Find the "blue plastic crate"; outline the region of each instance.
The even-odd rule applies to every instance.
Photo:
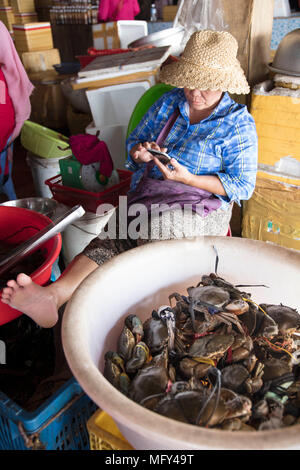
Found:
[[[81,387],[76,380],[72,378],[62,386],[59,390],[34,412],[28,412],[7,397],[4,393],[0,392],[0,450],[23,450],[30,449],[59,450],[85,450],[89,449],[89,437],[86,425],[87,421],[97,408],[96,404],[84,393]]]

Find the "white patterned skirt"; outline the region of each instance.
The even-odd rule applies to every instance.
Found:
[[[128,250],[150,242],[161,240],[185,238],[204,236],[226,236],[227,234],[232,213],[232,204],[225,210],[220,208],[203,217],[194,212],[182,213],[181,209],[170,210],[156,215],[152,214],[143,237],[137,238],[132,238],[129,236],[121,238],[118,237],[119,221],[119,215],[117,209],[112,217],[116,216],[116,236],[104,238],[100,235],[93,239],[82,253],[100,266],[115,256]]]

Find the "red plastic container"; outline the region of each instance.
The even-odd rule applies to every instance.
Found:
[[[80,63],[82,69],[83,68],[87,66],[87,65],[93,61],[96,57],[97,56],[81,55],[80,56],[76,56],[76,59],[78,59]]]
[[[131,49],[108,49],[98,50],[94,48],[89,48],[87,52],[88,52],[88,55],[82,55],[76,56],[76,59],[78,59],[82,68],[83,68],[93,61],[96,57],[117,54],[131,51],[129,50]]]
[[[132,172],[118,169],[117,171],[119,175],[120,182],[106,190],[97,193],[70,187],[61,184],[62,179],[60,174],[45,181],[45,182],[49,187],[55,200],[68,206],[72,206],[79,204],[87,211],[96,213],[97,209],[100,204],[110,204],[116,207],[119,205],[119,196],[126,195],[130,188]]]
[[[18,244],[23,242],[51,223],[50,219],[44,215],[31,210],[23,208],[0,206],[0,239],[7,243]],[[33,272],[30,276],[34,282],[40,285],[44,285],[50,280],[53,265],[60,253],[62,241],[59,233],[40,246],[46,250],[46,259],[37,270]],[[1,301],[1,295],[2,291],[0,291],[0,325],[10,322],[22,314],[20,311],[16,310]],[[10,239],[5,238],[15,233]]]
[[[96,49],[92,47],[89,47],[87,51],[90,56],[97,56],[110,55],[122,53],[127,52],[128,52],[132,49],[123,49],[119,48],[109,49]]]

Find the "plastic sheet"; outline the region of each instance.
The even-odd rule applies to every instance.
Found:
[[[173,27],[182,26],[185,28],[185,33],[182,40],[182,45],[185,45],[191,35],[195,32],[201,30],[207,30],[205,29],[220,31],[228,29],[228,25],[224,23],[224,15],[222,3],[222,0],[181,0],[176,16],[173,23]]]

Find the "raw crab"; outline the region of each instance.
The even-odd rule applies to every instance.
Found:
[[[118,340],[117,353],[110,351],[106,352],[104,376],[123,393],[141,405],[170,418],[191,424],[233,431],[238,430],[253,431],[278,428],[300,422],[300,350],[299,346],[300,316],[295,309],[282,305],[258,304],[251,300],[251,295],[238,289],[247,285],[233,285],[215,274],[202,277],[196,287],[188,287],[186,296],[175,292],[169,296],[170,305],[160,305],[144,323],[135,315],[128,315]]]

